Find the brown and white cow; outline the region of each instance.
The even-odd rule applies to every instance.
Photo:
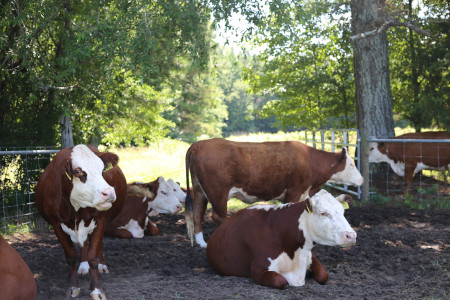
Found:
[[[159,213],[166,214],[174,214],[181,210],[182,206],[175,195],[172,187],[163,177],[159,177],[154,181],[147,183],[134,182],[127,185],[127,194],[121,210],[114,218],[107,219],[105,227],[105,235],[114,237],[130,239],[133,238],[142,238],[146,234],[154,236],[159,234],[159,230],[155,224],[148,218],[148,214],[153,210]],[[77,273],[83,275],[88,273],[89,269],[89,265],[87,261],[87,249],[85,246],[81,251],[81,262]],[[99,272],[110,273],[106,264],[102,252],[99,267]]]
[[[52,226],[58,239],[63,247],[67,262],[69,266],[69,285],[66,291],[66,297],[77,297],[80,292],[78,285],[77,271],[76,267],[77,253],[74,245],[82,247],[88,243],[89,247],[87,254],[91,272],[90,294],[92,299],[106,299],[105,293],[101,287],[99,279],[98,268],[102,251],[102,238],[104,233],[106,214],[108,209],[120,211],[126,194],[126,179],[117,164],[119,156],[108,152],[102,153],[92,147],[81,145],[60,150],[42,174],[39,180],[36,191],[36,202],[39,212]],[[113,201],[117,201],[112,209]]]
[[[255,205],[239,211],[223,222],[221,226],[211,234],[206,251],[208,261],[212,268],[220,274],[227,276],[252,277],[256,284],[282,289],[292,286],[304,286],[307,269],[311,269],[316,280],[323,285],[328,279],[328,274],[314,256],[311,250],[317,244],[332,246],[338,245],[344,247],[353,245],[356,241],[356,234],[344,217],[344,206],[338,201],[344,201],[345,195],[335,198],[325,190],[321,190],[312,197],[301,202],[278,205]]]
[[[410,143],[400,142],[371,142],[369,145],[369,162],[375,163],[386,162],[390,165],[393,171],[398,175],[404,177],[405,185],[405,194],[409,192],[409,187],[415,174],[425,169],[440,170],[450,169],[450,143],[426,143],[414,142]],[[421,132],[419,133],[407,133],[391,139],[450,139],[450,134],[447,132]]]
[[[250,204],[257,201],[277,199],[283,202],[294,202],[301,201],[315,194],[325,182],[352,185],[362,185],[364,181],[355,164],[345,148],[339,153],[332,153],[312,148],[298,141],[272,142],[257,143],[228,141],[223,139],[212,139],[197,142],[191,145],[186,154],[187,189],[189,190],[189,170],[191,174],[194,195],[192,201],[189,191],[186,197],[186,220],[188,232],[192,243],[194,234],[196,242],[202,247],[206,247],[202,232],[202,223],[208,200],[212,204],[213,218],[216,224],[220,225],[227,215],[227,199],[234,197]]]
[[[16,250],[0,235],[0,299],[29,300],[36,299],[37,287],[33,274],[27,264]]]

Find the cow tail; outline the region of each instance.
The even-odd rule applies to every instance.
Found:
[[[187,233],[191,241],[191,246],[193,246],[194,238],[194,225],[193,206],[193,202],[192,197],[190,192],[189,179],[190,161],[190,157],[192,153],[191,148],[189,148],[186,154],[186,178],[187,188],[185,202],[185,218],[187,230]]]

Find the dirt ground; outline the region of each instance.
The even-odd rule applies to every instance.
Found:
[[[291,287],[285,290],[278,290],[257,285],[249,278],[222,277],[209,267],[204,248],[191,247],[186,235],[183,215],[161,216],[154,219],[162,234],[155,237],[146,236],[142,239],[125,240],[110,238],[104,238],[104,254],[111,274],[100,275],[108,300],[186,299],[410,299],[450,299],[450,211],[419,211],[389,206],[368,206],[363,208],[353,207],[346,211],[346,217],[358,234],[356,246],[346,250],[336,247],[316,246],[315,253],[329,273],[329,281],[324,285],[317,284],[313,278],[308,278],[304,287]],[[38,288],[38,299],[64,299],[67,275],[67,268],[62,249],[53,233],[42,233],[31,235],[18,235],[7,238],[23,257],[35,275]],[[80,278],[81,293],[79,299],[89,299],[89,275]],[[204,229],[206,240],[215,228],[208,213]]]

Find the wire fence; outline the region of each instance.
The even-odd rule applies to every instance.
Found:
[[[40,148],[31,150],[26,148],[0,148],[0,149],[0,197],[1,201],[0,222],[0,230],[3,231],[13,230],[21,226],[38,227],[45,226],[37,210],[35,200],[35,190],[40,174],[50,162],[54,154],[60,151],[52,147]]]

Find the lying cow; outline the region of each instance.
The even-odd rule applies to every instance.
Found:
[[[352,159],[344,147],[340,153],[332,153],[312,148],[298,141],[252,143],[227,141],[223,139],[212,139],[194,143],[188,150],[186,156],[187,193],[186,200],[186,221],[188,232],[192,243],[195,233],[195,241],[202,247],[206,247],[202,232],[202,223],[208,200],[212,206],[214,222],[219,226],[227,215],[227,202],[229,198],[237,198],[249,204],[259,201],[276,199],[285,202],[294,202],[301,201],[315,194],[325,182],[330,182],[349,185],[362,185],[364,180]],[[192,199],[189,190],[189,170],[191,175],[194,194]]]
[[[92,299],[106,299],[106,295],[100,285],[98,270],[102,248],[102,239],[105,227],[106,213],[109,209],[120,210],[126,194],[126,179],[117,164],[118,156],[112,153],[102,153],[94,148],[83,145],[79,145],[74,147],[66,148],[59,151],[41,175],[36,188],[36,204],[39,211],[45,220],[51,224],[56,235],[63,248],[69,268],[69,285],[66,291],[66,297],[77,297],[80,292],[78,285],[77,271],[76,267],[77,253],[74,244],[80,247],[89,245],[87,256],[91,271],[90,295]],[[112,204],[115,200],[114,209]]]
[[[145,232],[149,235],[153,236],[159,234],[159,230],[155,224],[148,218],[148,214],[153,210],[159,213],[168,214],[174,214],[181,210],[182,206],[175,196],[172,186],[161,177],[154,181],[147,183],[134,182],[127,185],[127,194],[121,211],[114,219],[106,222],[105,231],[105,235],[114,237],[130,239],[133,238],[142,238]],[[81,252],[81,262],[77,273],[83,275],[88,273],[89,269],[89,265],[87,261],[86,248],[83,248]],[[100,259],[99,272],[110,273],[101,252]]]
[[[344,203],[339,203],[345,199],[345,195],[335,198],[325,190],[321,190],[312,197],[301,202],[278,205],[258,205],[246,208],[236,213],[229,218],[216,230],[212,234],[209,240],[207,250],[207,259],[212,268],[220,274],[227,276],[252,277],[256,284],[282,289],[292,286],[304,286],[307,269],[311,268],[315,279],[321,284],[327,282],[328,274],[314,257],[311,249],[317,244],[332,246],[338,245],[344,247],[356,244],[356,234],[344,217]]]
[[[27,264],[16,250],[0,235],[0,299],[31,300],[36,298],[37,288],[33,274]]]
[[[176,197],[180,203],[184,203],[186,195],[182,188],[181,188],[179,183],[175,182],[173,179],[169,178],[167,181],[171,186]]]
[[[410,143],[394,142],[371,142],[369,145],[369,162],[374,163],[387,162],[396,174],[404,177],[405,185],[405,194],[407,194],[411,183],[415,174],[425,169],[438,170],[450,169],[450,144],[446,143],[426,143],[414,142]],[[392,139],[450,139],[450,134],[447,132],[422,132],[420,133],[410,133],[398,136]]]

